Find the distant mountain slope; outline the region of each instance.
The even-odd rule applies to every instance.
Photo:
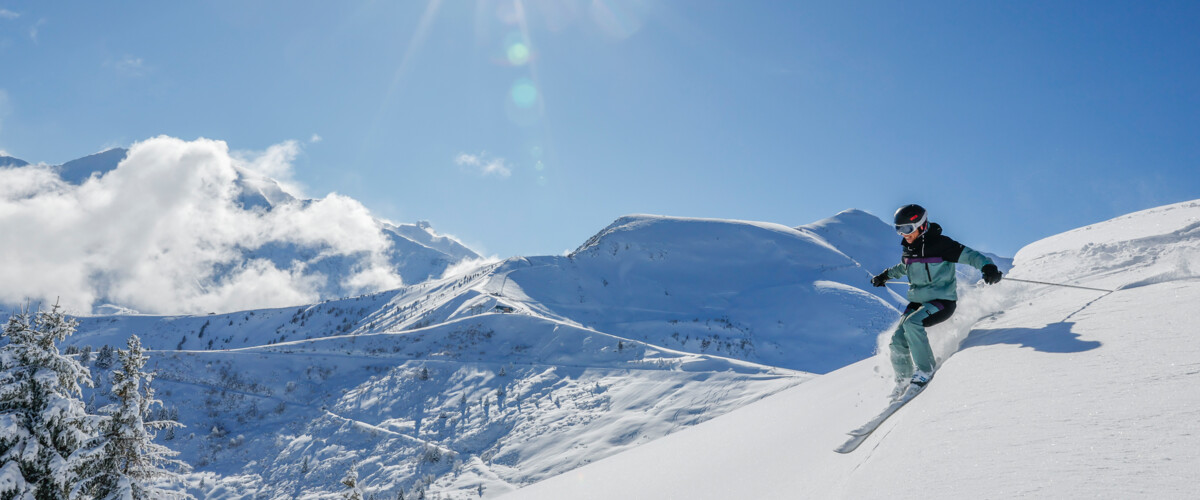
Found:
[[[20,159],[8,156],[4,156],[0,155],[0,168],[19,167],[28,165],[28,162]]]
[[[94,175],[102,175],[115,169],[118,165],[128,155],[128,150],[123,148],[112,148],[105,151],[67,162],[57,168],[58,173],[63,180],[69,183],[79,185]]]
[[[1200,294],[1200,200],[1135,213],[1035,242],[1019,251],[1011,276],[1117,290],[1112,293],[1004,282],[996,286],[963,290],[970,322],[931,328],[931,336],[947,337],[957,344],[926,392],[890,419],[859,450],[844,456],[831,451],[848,437],[843,434],[882,408],[889,386],[887,361],[877,355],[716,419],[503,497],[512,499],[707,498],[1060,498],[1113,497],[1183,498],[1195,495],[1194,471],[1200,469],[1200,438],[1192,431],[1200,400],[1195,384],[1200,348],[1193,338],[1200,311],[1194,305]]]

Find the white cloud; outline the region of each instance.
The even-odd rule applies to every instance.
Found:
[[[455,158],[455,163],[460,166],[470,167],[482,175],[486,176],[493,175],[503,177],[509,177],[512,173],[510,168],[506,165],[504,159],[491,157],[484,153],[477,155],[461,153]]]
[[[315,133],[311,135],[311,137],[309,142],[314,144],[320,142],[324,139],[319,135]]]
[[[118,73],[125,76],[134,77],[140,77],[145,75],[149,69],[142,58],[130,55],[126,55],[118,60],[111,60],[106,62],[105,66],[112,68]]]
[[[304,197],[304,188],[299,182],[295,181],[291,164],[301,151],[301,146],[297,141],[291,140],[270,147],[265,151],[236,151],[232,153],[235,165],[255,174],[276,180],[286,192],[296,197]]]
[[[269,211],[245,209],[237,203],[239,175],[254,172],[290,175],[290,162],[299,149],[292,140],[258,153],[231,153],[224,142],[204,139],[189,141],[159,136],[133,145],[127,157],[115,170],[76,186],[62,182],[50,167],[42,165],[0,170],[0,263],[0,303],[19,303],[28,299],[47,302],[58,299],[73,311],[89,312],[100,301],[112,302],[144,312],[170,314],[287,306],[318,301],[328,278],[298,261],[246,260],[245,253],[275,245],[300,245],[353,262],[353,275],[340,285],[364,292],[400,286],[401,280],[386,263],[390,243],[364,206],[352,199],[334,194],[309,202],[280,205]]]
[[[443,279],[469,274],[484,267],[501,261],[497,256],[490,256],[477,259],[466,259],[447,268],[441,277]]]
[[[21,14],[6,9],[0,8],[0,19],[8,19],[10,20],[19,18]]]

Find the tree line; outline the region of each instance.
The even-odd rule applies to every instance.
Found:
[[[150,409],[161,404],[150,385],[154,375],[143,371],[148,358],[137,335],[129,337],[126,349],[117,349],[112,391],[116,402],[89,414],[82,399],[82,386],[93,387],[90,370],[73,357],[60,352],[58,345],[75,332],[78,322],[66,315],[56,303],[49,311],[21,310],[11,315],[0,337],[0,500],[109,500],[180,499],[193,498],[182,489],[180,472],[188,469],[186,463],[173,459],[178,453],[153,441],[157,431],[182,425],[161,415],[155,420]],[[161,485],[179,485],[179,489],[167,489]]]

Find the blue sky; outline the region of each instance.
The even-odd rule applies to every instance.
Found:
[[[574,248],[618,217],[632,213],[756,220],[799,226],[855,207],[886,218],[902,203],[923,203],[954,238],[976,248],[1007,255],[1044,236],[1153,206],[1200,198],[1200,4],[1192,2],[843,2],[576,0],[435,0],[392,2],[0,2],[0,151],[29,161],[57,163],[160,135],[224,140],[234,150],[262,150],[290,139],[302,144],[293,175],[316,197],[332,190],[358,199],[378,215],[400,222],[427,221],[489,255],[551,255]]]

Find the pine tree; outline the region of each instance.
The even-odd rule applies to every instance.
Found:
[[[95,360],[95,365],[97,368],[106,370],[112,367],[115,359],[115,354],[113,348],[105,344],[100,350]]]
[[[31,315],[26,309],[12,315],[3,330],[3,339],[8,342],[0,348],[0,476],[4,481],[0,498],[64,499],[77,480],[69,465],[69,457],[86,441],[94,436],[94,423],[86,413],[81,397],[81,385],[92,386],[90,372],[75,360],[60,353],[57,345],[74,332],[77,322],[67,317],[56,304],[49,312],[37,311]]]
[[[363,493],[361,489],[358,485],[358,481],[357,464],[348,471],[346,476],[342,479],[341,483],[347,488],[343,493],[343,498],[346,500],[363,500]]]
[[[142,371],[148,358],[144,353],[139,338],[134,334],[127,342],[128,350],[117,350],[120,366],[113,374],[112,392],[118,402],[101,409],[106,415],[101,419],[98,436],[91,440],[72,459],[74,467],[81,476],[81,480],[72,492],[71,498],[94,498],[100,500],[147,500],[167,498],[192,498],[187,493],[164,490],[154,485],[160,480],[178,480],[179,476],[165,467],[187,469],[187,464],[171,458],[179,453],[153,442],[157,430],[181,427],[179,423],[165,418],[164,412],[159,412],[161,420],[151,420],[151,406],[161,405],[161,401],[154,399],[154,392],[150,385],[153,375]]]

